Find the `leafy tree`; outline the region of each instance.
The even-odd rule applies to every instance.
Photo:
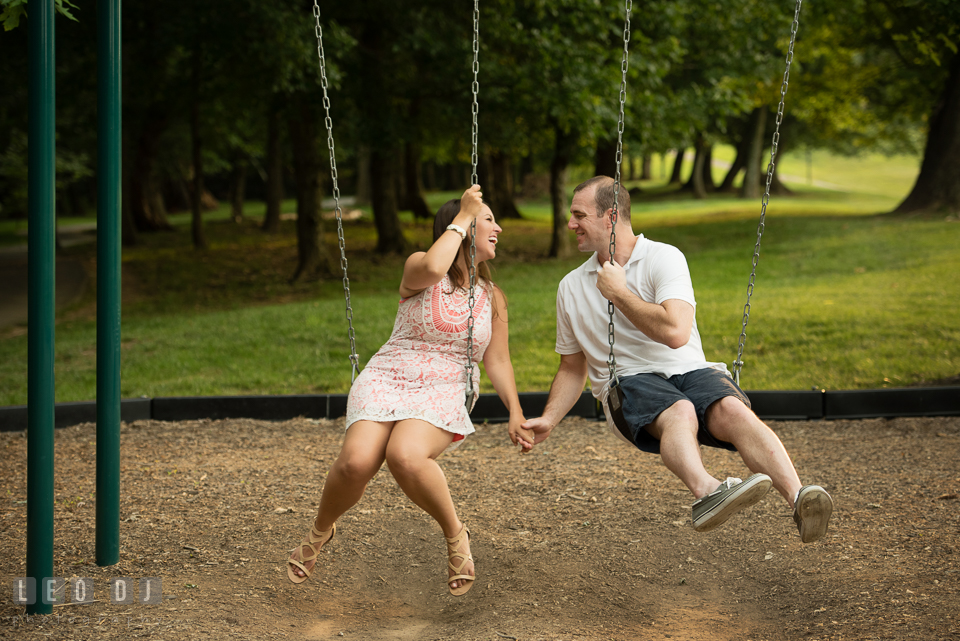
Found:
[[[56,66],[58,87],[62,95],[72,96],[69,100],[60,99],[57,104],[56,192],[57,214],[62,215],[78,215],[92,203],[87,186],[93,174],[96,137],[95,130],[85,126],[96,113],[95,72],[92,79],[87,73],[88,65],[94,60],[92,52],[79,50],[73,45],[79,34],[90,28],[65,11],[64,15],[72,20],[58,26],[59,40],[57,46]],[[4,82],[0,97],[0,216],[27,217],[27,175],[28,89],[29,85],[27,51],[27,29],[12,29],[0,37],[0,58],[3,62]]]
[[[30,0],[0,0],[0,22],[2,22],[5,31],[10,31],[18,27],[21,17],[27,17],[27,6]],[[71,20],[77,21],[70,10],[79,8],[68,0],[55,0],[55,8],[56,12]]]
[[[610,46],[622,38],[623,18],[618,2],[597,3],[586,0],[528,0],[514,3],[501,3],[496,6],[496,19],[489,57],[495,58],[491,101],[484,95],[481,113],[493,114],[497,124],[490,139],[503,150],[511,139],[527,144],[533,153],[545,152],[550,170],[550,194],[553,217],[553,231],[550,256],[562,256],[570,251],[567,229],[566,176],[569,165],[590,148],[601,130],[615,130],[616,102],[622,47]]]
[[[929,210],[960,211],[960,60],[957,43],[960,39],[960,4],[946,0],[886,0],[882,2],[857,1],[826,6],[813,5],[803,28],[804,38],[800,55],[801,73],[795,76],[797,103],[794,109],[800,130],[797,136],[810,146],[820,146],[848,154],[871,148],[891,152],[924,150],[921,170],[914,188],[896,210],[901,213]]]
[[[762,121],[750,116],[765,113],[771,103],[776,104],[793,14],[793,3],[758,3],[747,0],[721,0],[710,3],[677,3],[673,10],[677,15],[680,53],[664,83],[670,90],[673,109],[667,115],[663,134],[671,130],[676,137],[672,146],[678,148],[678,171],[683,148],[693,145],[696,151],[694,168],[685,186],[700,198],[713,189],[710,167],[713,144],[721,142],[737,143],[763,136]],[[759,154],[747,162],[745,153],[737,164],[751,168],[748,174],[754,179],[759,176]]]
[[[424,216],[426,206],[419,195],[420,181],[417,172],[423,148],[432,146],[437,139],[455,140],[456,132],[448,127],[457,102],[467,109],[470,103],[457,101],[470,86],[463,71],[469,69],[466,27],[471,24],[471,9],[466,5],[433,0],[414,4],[380,0],[362,0],[357,2],[332,4],[327,16],[346,29],[357,45],[342,61],[342,89],[354,111],[349,133],[358,147],[369,151],[371,198],[377,232],[377,252],[382,253],[404,253],[408,247],[397,217],[401,204],[412,205]],[[400,191],[406,202],[400,203]]]

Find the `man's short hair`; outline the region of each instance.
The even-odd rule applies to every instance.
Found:
[[[615,183],[614,179],[607,176],[595,176],[580,184],[573,190],[575,194],[596,184],[595,199],[595,204],[597,208],[597,216],[602,217],[605,212],[614,207],[614,187]],[[621,183],[617,200],[618,215],[627,223],[631,222],[630,212],[631,208],[629,192]]]

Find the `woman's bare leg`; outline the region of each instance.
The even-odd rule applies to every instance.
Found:
[[[358,502],[364,493],[366,486],[383,464],[386,450],[393,424],[368,421],[358,421],[348,428],[340,454],[328,472],[323,489],[317,516],[314,525],[319,532],[329,531],[339,517]],[[292,552],[291,559],[301,560],[303,550],[299,547]],[[305,576],[300,568],[292,566],[295,573],[299,576]],[[312,570],[313,561],[308,561],[303,564]]]
[[[397,422],[390,436],[386,451],[386,460],[391,472],[402,489],[413,502],[424,510],[440,524],[446,538],[452,538],[459,534],[463,526],[457,515],[443,471],[435,460],[452,441],[453,435],[421,420],[411,419]],[[464,574],[473,574],[473,564],[469,561],[463,570]],[[469,544],[466,540],[461,551],[469,555]],[[452,584],[453,588],[460,587],[461,583],[457,581]]]

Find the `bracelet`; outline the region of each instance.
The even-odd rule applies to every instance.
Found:
[[[465,240],[466,236],[466,232],[463,228],[455,224],[451,224],[446,227],[446,230],[451,230],[459,234],[461,238],[461,240]]]

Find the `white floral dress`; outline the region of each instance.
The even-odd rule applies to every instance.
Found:
[[[469,317],[468,294],[464,289],[454,289],[447,275],[440,282],[409,298],[401,300],[391,337],[370,360],[354,382],[349,394],[347,409],[347,427],[360,420],[391,422],[407,419],[419,419],[456,435],[448,451],[457,447],[465,436],[475,431],[465,406],[467,322]],[[491,340],[492,330],[492,314],[490,301],[485,290],[478,286],[475,291],[473,341],[473,387],[475,404],[479,389],[479,362]]]

